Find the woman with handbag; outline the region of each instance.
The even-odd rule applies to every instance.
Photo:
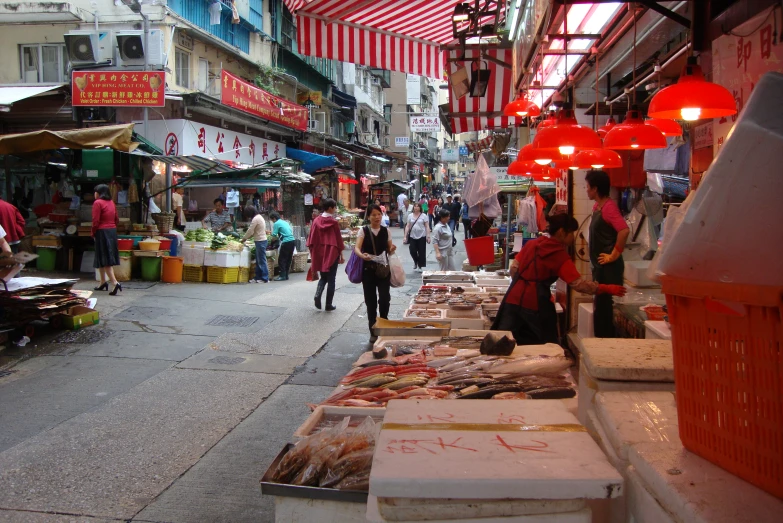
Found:
[[[379,257],[385,257],[387,261],[389,255],[394,254],[396,247],[392,242],[390,234],[387,228],[381,225],[382,213],[380,206],[373,204],[367,208],[366,215],[370,224],[361,228],[357,236],[354,252],[364,260],[362,278],[362,282],[369,326],[371,334],[370,343],[377,339],[372,330],[378,315],[387,320],[390,307],[390,295],[391,277],[388,262],[385,264],[374,261]]]
[[[311,271],[320,273],[320,277],[314,299],[316,309],[322,309],[322,294],[326,287],[326,311],[332,311],[337,308],[332,304],[335,291],[335,281],[338,265],[344,263],[343,251],[344,245],[339,224],[334,215],[336,211],[336,201],[328,197],[322,203],[323,213],[314,219],[307,245],[311,254]]]
[[[430,241],[430,231],[428,219],[422,208],[421,204],[417,202],[413,207],[413,211],[408,218],[408,223],[405,230],[405,237],[404,244],[408,244],[411,256],[414,262],[414,271],[421,272],[426,266],[426,249],[427,245]]]

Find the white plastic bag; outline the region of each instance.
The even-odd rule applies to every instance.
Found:
[[[405,272],[400,258],[395,254],[390,256],[389,257],[389,264],[391,275],[391,287],[397,288],[402,287],[405,283]]]

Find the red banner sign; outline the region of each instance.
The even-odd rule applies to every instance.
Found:
[[[270,121],[301,131],[307,131],[308,110],[304,107],[275,96],[222,69],[221,76],[222,87],[221,92],[221,102],[226,105]]]
[[[72,106],[112,106],[163,107],[165,103],[165,73],[161,71],[137,71],[102,70],[98,71],[72,71]]]

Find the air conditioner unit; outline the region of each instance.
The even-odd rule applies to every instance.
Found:
[[[318,120],[308,120],[308,131],[322,133],[323,129],[322,122]]]
[[[374,133],[364,133],[363,136],[363,142],[366,143],[373,143],[373,139],[377,139]]]
[[[166,63],[164,51],[164,44],[162,30],[149,30],[149,49],[144,49],[144,31],[123,31],[116,34],[118,50],[118,65],[128,67],[143,67],[145,64],[145,55],[146,53],[148,65],[153,66],[162,66]]]
[[[65,34],[64,36],[66,48],[70,63],[74,66],[89,65],[100,63],[107,63],[107,65],[114,65],[114,43],[111,31],[81,31],[75,30]]]

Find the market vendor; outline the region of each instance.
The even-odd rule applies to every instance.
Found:
[[[593,208],[589,239],[589,249],[593,280],[601,284],[612,285],[624,285],[624,265],[622,254],[630,232],[627,224],[623,218],[617,205],[609,196],[610,188],[610,179],[606,171],[589,171],[586,176],[588,198],[596,202]],[[615,338],[613,314],[613,300],[611,294],[602,294],[595,297],[593,319],[595,336],[601,338]]]
[[[548,236],[543,236],[528,242],[516,256],[510,267],[512,282],[500,306],[492,330],[504,330],[512,332],[518,345],[531,345],[549,343],[558,343],[557,319],[550,287],[560,277],[576,291],[591,295],[624,296],[626,289],[621,285],[608,285],[582,279],[566,248],[574,243],[575,232],[579,227],[578,222],[571,216],[564,214],[549,217]]]
[[[284,281],[289,279],[288,275],[291,265],[295,248],[295,239],[292,228],[290,223],[282,219],[277,211],[273,211],[268,215],[273,224],[272,234],[277,236],[280,242],[279,255],[279,263],[280,273],[278,277],[274,278],[274,281]]]
[[[203,228],[210,229],[213,233],[222,232],[228,230],[231,226],[231,217],[224,207],[224,203],[220,198],[216,198],[213,203],[214,205],[214,210],[209,213],[202,221]]]

